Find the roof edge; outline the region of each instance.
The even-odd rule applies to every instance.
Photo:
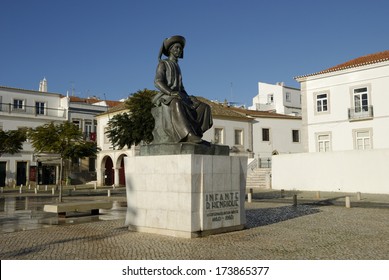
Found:
[[[358,68],[359,67],[375,64],[384,62],[389,61],[389,50],[388,50],[380,52],[371,54],[359,57],[326,69],[321,71],[310,74],[302,75],[294,77],[294,79],[298,81],[300,79],[316,76],[324,74],[331,73],[348,69]]]

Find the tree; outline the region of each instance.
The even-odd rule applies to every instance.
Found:
[[[154,126],[154,119],[151,113],[151,110],[154,106],[151,100],[158,92],[153,90],[143,89],[145,90],[140,90],[130,96],[127,100],[125,105],[129,112],[115,115],[108,123],[109,127],[106,133],[114,147],[118,147],[120,149],[127,145],[129,149],[133,145],[138,145],[143,141],[149,144],[153,139],[152,133]]]
[[[8,154],[13,154],[18,153],[22,150],[23,146],[23,142],[26,141],[26,130],[24,129],[19,129],[17,130],[12,130],[6,131],[0,130],[0,156],[7,153]]]
[[[30,130],[28,134],[36,153],[51,153],[59,155],[61,167],[59,176],[60,180],[60,188],[59,201],[62,202],[62,193],[63,169],[68,172],[68,164],[63,165],[65,161],[69,162],[70,159],[77,158],[82,158],[91,156],[95,156],[98,150],[96,144],[97,143],[85,141],[82,133],[77,126],[69,122],[59,124],[49,123]]]

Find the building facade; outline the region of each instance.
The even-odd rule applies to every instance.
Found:
[[[97,121],[96,116],[107,111],[111,107],[116,106],[122,102],[116,101],[109,101],[101,100],[95,97],[82,98],[73,96],[68,97],[68,120],[80,128],[83,134],[84,140],[95,142],[97,141]],[[78,184],[85,183],[96,180],[96,157],[90,157],[82,159],[72,159],[70,179],[72,184]]]
[[[301,115],[301,97],[300,90],[296,88],[286,86],[283,82],[276,83],[276,85],[260,82],[258,84],[258,93],[253,99],[253,105],[248,109],[262,111],[268,111],[283,114],[299,116]]]
[[[306,152],[320,152],[354,150],[383,149],[389,149],[389,110],[387,104],[387,91],[389,84],[389,51],[387,51],[358,58],[315,74],[303,76],[295,78],[301,83],[303,102],[303,128],[305,139],[304,148]]]
[[[96,98],[82,98],[65,96],[57,93],[47,92],[47,80],[43,79],[40,83],[39,87],[39,91],[29,90],[7,87],[0,87],[0,129],[5,130],[15,130],[19,128],[34,128],[51,122],[58,123],[69,121],[78,126],[83,133],[85,140],[96,142],[97,122],[95,116],[120,103],[119,101],[103,101]],[[19,153],[13,155],[5,154],[0,157],[0,186],[36,184],[58,184],[60,161],[58,155],[53,155],[35,154],[31,143],[27,140],[23,145],[23,150]],[[71,164],[70,177],[74,183],[85,183],[89,181],[96,180],[96,157],[83,159],[74,159]]]
[[[19,128],[35,128],[49,122],[60,123],[66,121],[68,117],[67,112],[68,104],[68,100],[59,94],[40,91],[36,91],[5,87],[0,87],[0,129],[5,130],[15,130]],[[5,154],[0,157],[0,186],[13,185],[25,185],[30,183],[55,184],[58,179],[58,168],[59,160],[54,160],[43,163],[34,153],[31,143],[27,140],[23,145],[23,152],[13,155]]]
[[[274,188],[313,190],[379,193],[389,193],[386,177],[387,170],[382,166],[388,166],[389,142],[389,110],[387,106],[389,82],[389,50],[354,59],[314,74],[302,76],[295,78],[301,83],[302,101],[302,140],[305,153],[274,158],[273,175],[273,184]]]
[[[108,124],[110,120],[114,115],[123,113],[129,111],[126,108],[124,102],[112,108],[105,113],[97,115],[96,118],[98,124],[97,129],[97,146],[101,149],[97,156],[96,163],[96,174],[97,172],[96,180],[98,186],[114,186],[125,185],[125,175],[124,158],[128,156],[136,156],[138,153],[138,147],[131,146],[133,147],[129,148],[126,146],[121,149],[115,149],[106,134],[109,125]]]
[[[257,158],[271,158],[272,155],[286,154],[293,153],[298,153],[303,151],[301,140],[301,117],[297,116],[286,115],[263,111],[249,110],[238,108],[234,108],[232,109],[253,119],[252,124],[252,132],[253,151]]]

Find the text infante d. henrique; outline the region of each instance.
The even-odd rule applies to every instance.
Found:
[[[231,207],[238,207],[239,205],[239,192],[229,192],[227,193],[222,193],[206,194],[206,208],[207,210]]]

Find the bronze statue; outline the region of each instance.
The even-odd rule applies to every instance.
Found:
[[[155,127],[153,131],[154,138],[153,143],[175,143],[182,142],[201,143],[203,134],[207,130],[212,127],[213,124],[210,106],[204,103],[199,101],[196,97],[188,95],[183,85],[181,71],[178,63],[178,59],[183,57],[183,52],[185,45],[185,38],[181,36],[173,36],[164,40],[159,55],[159,61],[154,82],[156,87],[161,92],[152,99],[156,107],[152,109],[152,114],[155,120]],[[161,59],[162,55],[166,55],[167,59]]]

